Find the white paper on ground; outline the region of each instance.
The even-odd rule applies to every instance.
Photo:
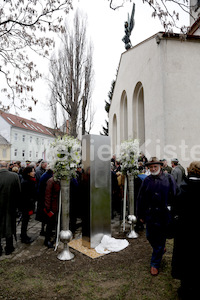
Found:
[[[129,244],[129,242],[125,239],[117,239],[110,237],[106,235],[104,235],[102,239],[100,244],[96,247],[95,248],[96,252],[100,254],[106,254],[112,252],[117,252],[122,250],[128,246]]]

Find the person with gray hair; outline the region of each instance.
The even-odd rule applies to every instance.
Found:
[[[178,166],[179,161],[177,160],[179,159],[175,158],[171,160],[172,169],[171,174],[174,178],[178,186],[179,185],[180,185],[183,179],[183,173],[179,167]]]
[[[156,157],[152,157],[145,165],[149,167],[151,174],[144,179],[141,186],[137,199],[137,216],[138,220],[142,223],[146,223],[146,236],[153,250],[151,260],[151,267],[150,272],[153,277],[159,274],[159,268],[161,264],[162,258],[165,251],[165,246],[167,235],[167,226],[170,220],[170,215],[169,208],[173,204],[176,193],[176,183],[174,179],[171,174],[167,174],[163,173],[162,168],[163,163]]]
[[[36,177],[37,185],[39,184],[40,177],[46,172],[47,166],[47,161],[43,160],[39,163],[41,164],[36,168],[36,172],[35,177]]]
[[[15,249],[13,245],[13,234],[16,238],[16,210],[20,195],[21,188],[19,178],[17,174],[8,170],[6,161],[0,161],[0,256],[2,255],[3,249],[1,245],[1,239],[5,237],[6,241],[5,254],[8,255],[12,253]]]

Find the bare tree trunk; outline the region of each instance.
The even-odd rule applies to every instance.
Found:
[[[83,136],[86,132],[86,123],[88,118],[90,117],[88,112],[90,111],[91,99],[92,85],[93,73],[92,54],[92,48],[90,44],[87,56],[87,58],[84,71],[85,78],[84,83],[84,90],[82,100],[82,134]],[[89,129],[90,131],[90,127],[89,125]]]
[[[51,111],[51,120],[53,124],[53,128],[56,129],[58,128],[58,124],[57,113],[57,103],[55,101],[54,97],[51,97],[49,101],[49,103]]]
[[[85,135],[85,130],[86,132],[85,127],[85,122],[86,124],[85,117],[86,105],[87,105],[86,101],[85,96],[83,96],[82,103],[82,135]]]
[[[77,11],[74,18],[74,25],[73,30],[69,31],[67,24],[65,32],[62,37],[63,46],[57,56],[53,55],[50,67],[51,80],[48,80],[52,95],[59,108],[59,106],[67,113],[69,121],[69,129],[70,135],[77,137],[77,129],[80,115],[82,119],[82,133],[85,134],[85,129],[87,118],[87,111],[90,104],[92,80],[92,76],[93,72],[92,67],[92,49],[90,44],[89,47],[89,52],[86,47],[87,43],[86,36],[86,29],[85,18],[81,18]]]

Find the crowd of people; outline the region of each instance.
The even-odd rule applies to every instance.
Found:
[[[180,164],[177,158],[171,159],[171,165],[169,167],[166,159],[158,160],[155,156],[148,160],[142,152],[138,160],[138,175],[135,179],[134,184],[135,213],[137,217],[136,231],[146,228],[146,236],[153,250],[151,258],[150,269],[152,276],[158,275],[162,258],[166,250],[165,246],[166,240],[169,236],[169,228],[173,224],[173,232],[170,238],[174,237],[174,245],[172,261],[172,273],[173,277],[181,280],[181,286],[178,292],[182,295],[182,299],[194,299],[192,298],[187,298],[197,294],[197,284],[195,268],[198,259],[196,242],[197,236],[199,205],[197,199],[200,188],[200,162],[196,161],[191,163],[187,170],[187,177],[184,169]],[[53,172],[48,166],[46,161],[41,160],[36,164],[27,161],[26,167],[22,168],[19,161],[9,165],[4,162],[0,162],[0,242],[2,238],[6,239],[5,255],[9,255],[15,250],[13,244],[13,235],[16,239],[16,210],[21,220],[21,242],[27,244],[33,243],[33,239],[27,235],[27,230],[30,217],[33,213],[36,213],[36,219],[41,222],[41,230],[40,234],[44,236],[44,245],[49,248],[53,248],[54,241],[52,237],[56,226],[57,218],[60,187],[60,182],[54,179]],[[116,213],[122,217],[122,208],[124,188],[124,177],[121,171],[120,162],[116,160],[115,154],[111,160],[112,196],[112,218]],[[80,204],[81,194],[82,168],[77,169],[77,177],[72,179],[70,185],[70,228],[73,233],[76,229],[76,218],[81,215],[82,208]],[[0,243],[0,255],[2,255],[3,249]]]
[[[153,250],[150,265],[150,272],[152,276],[158,275],[162,258],[166,250],[165,246],[167,238],[174,238],[174,243],[172,261],[172,276],[177,279],[181,280],[181,285],[178,292],[181,299],[195,299],[198,294],[196,268],[199,263],[198,248],[196,244],[198,240],[198,225],[199,203],[197,199],[200,188],[200,162],[196,161],[192,162],[187,169],[187,177],[184,168],[180,164],[177,158],[171,159],[171,166],[169,166],[166,159],[159,160],[155,157],[149,158],[149,162],[142,152],[138,161],[138,168],[139,174],[134,180],[134,186],[135,212],[137,219],[136,230],[143,229],[145,223],[146,231],[146,236]],[[124,197],[120,193],[123,189],[123,176],[120,171],[120,162],[117,162],[114,155],[112,161],[113,165],[112,170],[112,182],[118,181],[118,187],[113,183],[112,196],[112,202],[119,201]],[[121,208],[115,204],[113,207]]]
[[[117,214],[122,219],[123,196],[124,186],[124,177],[121,171],[121,167],[120,162],[116,159],[116,155],[114,154],[111,160],[111,167],[112,189],[112,218]],[[161,159],[162,165],[162,172],[165,174],[171,174],[178,186],[184,180],[185,176],[185,170],[183,166],[179,162],[178,158],[172,158],[171,161],[171,166],[169,166],[166,159]],[[142,182],[147,176],[151,174],[148,164],[148,160],[142,151],[138,159],[138,176],[134,180],[134,199],[137,199],[140,188]],[[141,224],[138,219],[137,226],[144,228]],[[136,211],[136,201],[134,202],[135,207],[134,211]]]
[[[0,163],[0,256],[2,255],[3,249],[1,243],[1,239],[5,237],[6,241],[5,254],[8,255],[12,253],[15,249],[13,245],[13,235],[16,240],[16,218],[20,219],[17,223],[21,223],[21,231],[20,238],[22,243],[29,244],[34,241],[33,237],[28,236],[27,231],[28,226],[31,215],[35,214],[37,220],[41,222],[41,228],[40,235],[45,237],[43,244],[49,248],[54,248],[55,232],[59,204],[60,182],[53,177],[53,171],[43,159],[35,163],[26,160],[26,166],[22,168],[20,160],[9,164],[2,161]],[[70,215],[70,230],[74,233],[76,229],[76,219],[79,215],[81,209],[75,209],[80,198],[78,186],[80,182],[80,174],[81,170],[77,168],[77,177],[72,179],[70,185],[70,202],[71,206]]]

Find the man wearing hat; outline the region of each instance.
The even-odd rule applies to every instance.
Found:
[[[170,175],[172,171],[172,167],[169,166],[166,159],[163,159],[161,160],[163,163],[162,169],[164,173],[169,173]]]
[[[26,160],[26,167],[30,165],[31,161],[30,160]]]
[[[147,238],[153,249],[151,260],[151,269],[150,271],[153,276],[158,275],[161,261],[163,255],[165,251],[166,233],[166,227],[169,220],[169,212],[168,214],[169,207],[173,202],[174,197],[176,192],[176,183],[174,179],[171,175],[167,173],[163,173],[161,166],[164,164],[154,156],[146,164],[149,168],[151,174],[144,179],[142,183],[141,188],[138,195],[137,202],[137,216],[140,221],[146,224],[146,234]]]
[[[184,169],[182,170],[183,167],[179,164],[179,162],[177,158],[173,158],[171,161],[172,168],[172,172],[171,173],[175,180],[178,186],[179,185],[180,185],[183,179],[184,175]]]

